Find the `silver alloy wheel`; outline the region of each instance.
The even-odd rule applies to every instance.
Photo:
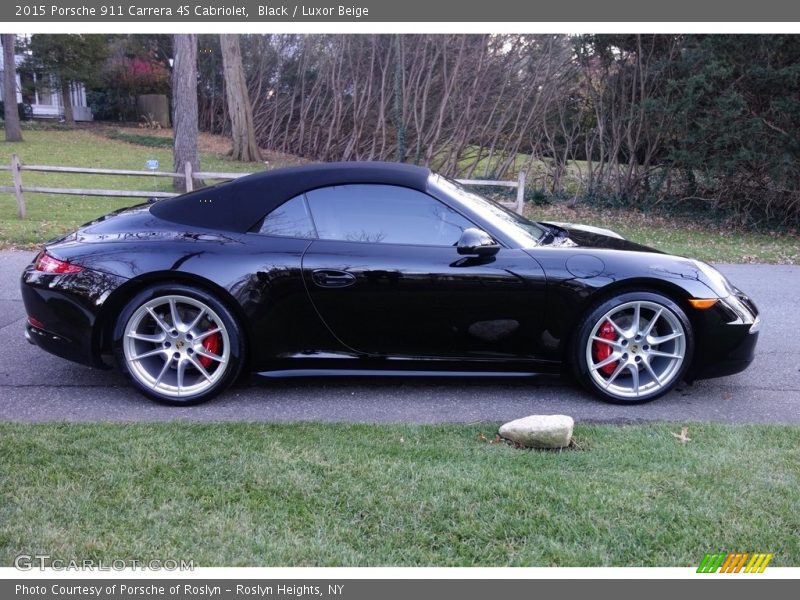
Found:
[[[228,332],[220,316],[206,304],[196,299],[181,295],[164,295],[148,301],[136,310],[125,325],[123,343],[123,353],[130,374],[146,387],[167,398],[179,400],[206,392],[224,376],[230,362],[230,341]],[[212,335],[219,335],[218,342],[222,352],[212,352],[203,343]]]
[[[666,306],[650,301],[632,301],[620,305],[606,312],[594,325],[587,340],[585,352],[589,373],[593,381],[602,391],[622,399],[643,399],[658,392],[671,384],[679,374],[686,356],[687,343],[685,330],[679,318]],[[611,349],[610,355],[596,361],[593,351],[594,343],[607,344]],[[605,339],[598,334],[606,322],[613,327],[615,339]],[[613,372],[607,373],[603,368],[614,364]]]

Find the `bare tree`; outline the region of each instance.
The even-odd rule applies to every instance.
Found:
[[[800,119],[800,110],[794,111],[797,81],[776,74],[781,102],[774,102],[761,65],[752,69],[746,56],[751,50],[790,70],[795,67],[800,42],[794,37],[736,40],[706,36],[612,34],[572,36],[546,34],[446,35],[393,35],[272,34],[240,36],[239,41],[252,109],[254,136],[260,147],[315,160],[406,160],[452,174],[491,179],[509,178],[524,169],[543,194],[646,207],[652,202],[693,199],[734,206],[726,197],[737,198],[735,207],[747,219],[750,212],[776,216],[776,206],[786,207],[800,223],[796,145],[788,149]],[[232,120],[224,96],[221,64],[215,63],[213,84],[204,75],[201,93],[205,126],[226,132]],[[708,56],[718,56],[731,73],[704,66]],[[777,144],[786,160],[774,161],[770,149]],[[715,128],[703,126],[695,114],[717,124]],[[725,183],[717,177],[724,168]]]
[[[220,41],[228,112],[231,122],[231,131],[233,144],[231,154],[233,159],[248,162],[262,160],[260,151],[256,141],[253,117],[253,113],[242,63],[242,59],[239,38],[237,34],[221,34]]]
[[[16,69],[14,45],[15,43],[15,34],[2,34],[3,60],[4,70],[3,85],[5,136],[6,142],[16,142],[23,141],[16,98]]]
[[[198,126],[197,67],[197,34],[175,34],[174,38],[173,89],[173,115],[174,137],[173,153],[175,173],[184,173],[186,162],[191,163],[193,172],[199,170],[199,161],[197,148]],[[176,190],[185,191],[187,181],[174,177],[173,186]],[[195,179],[195,186],[203,186],[203,181]]]

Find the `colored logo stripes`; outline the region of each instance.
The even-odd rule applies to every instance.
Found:
[[[706,553],[697,570],[698,573],[737,573],[741,572],[748,573],[763,573],[773,556],[772,552],[768,554],[762,553]]]

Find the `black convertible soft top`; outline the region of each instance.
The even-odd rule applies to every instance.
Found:
[[[243,233],[247,231],[265,215],[284,202],[302,193],[322,187],[357,183],[398,185],[424,191],[431,171],[427,168],[397,163],[377,162],[340,162],[314,164],[257,173],[232,181],[205,188],[176,197],[159,201],[149,209],[152,214],[162,219],[186,225]]]

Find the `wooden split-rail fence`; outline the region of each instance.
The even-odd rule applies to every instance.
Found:
[[[200,171],[194,172],[191,163],[187,162],[183,173],[177,173],[153,170],[131,170],[62,166],[32,165],[23,164],[17,154],[13,154],[9,165],[0,165],[0,171],[11,171],[13,186],[0,186],[0,193],[13,193],[16,199],[17,213],[20,218],[25,218],[26,214],[25,193],[59,194],[89,196],[141,198],[165,198],[181,195],[177,193],[152,190],[131,190],[51,187],[24,184],[22,175],[24,171],[39,172],[85,174],[123,176],[147,176],[177,178],[185,180],[186,191],[192,191],[194,179],[231,180],[251,174]],[[520,171],[517,181],[458,179],[460,183],[468,185],[516,188],[516,201],[512,203],[503,203],[522,215],[525,184],[525,171]]]

